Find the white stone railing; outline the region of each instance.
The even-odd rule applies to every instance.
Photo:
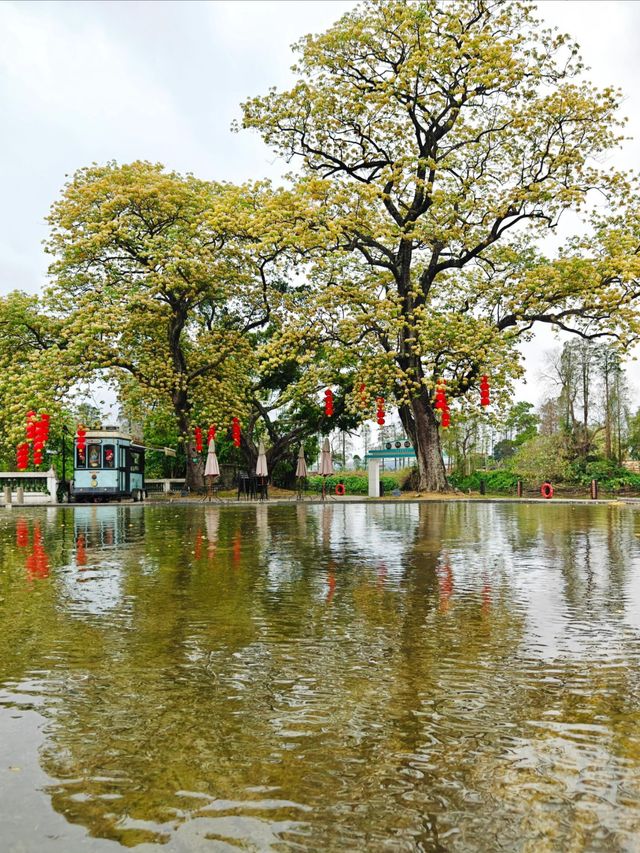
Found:
[[[184,490],[185,478],[169,478],[167,479],[145,479],[145,488],[148,493],[155,493],[162,492],[166,493]]]
[[[14,504],[39,504],[56,503],[58,482],[56,474],[53,468],[46,472],[0,472],[0,501],[1,505]],[[7,502],[7,491],[10,487],[10,500]]]

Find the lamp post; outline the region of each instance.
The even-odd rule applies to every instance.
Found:
[[[62,459],[62,468],[61,487],[62,499],[68,498],[68,484],[66,478],[66,436],[69,431],[67,425],[62,425],[62,451],[61,455]]]

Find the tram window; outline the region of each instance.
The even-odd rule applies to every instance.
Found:
[[[142,473],[142,457],[140,451],[131,451],[131,465],[130,469],[132,473]]]
[[[97,444],[88,444],[88,467],[96,469],[101,467],[101,445]]]
[[[81,448],[76,446],[76,468],[86,468],[86,447]]]
[[[115,467],[115,449],[113,445],[104,445],[104,469],[111,469]]]

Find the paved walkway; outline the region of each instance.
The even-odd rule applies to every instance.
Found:
[[[549,499],[530,497],[519,498],[508,496],[461,496],[448,494],[443,496],[435,495],[403,497],[386,496],[379,498],[371,498],[364,496],[336,496],[332,495],[324,500],[317,496],[309,497],[299,500],[295,498],[276,497],[265,500],[251,500],[231,498],[208,500],[204,498],[184,498],[178,497],[161,500],[147,499],[142,503],[125,500],[120,501],[121,505],[159,506],[176,505],[212,506],[305,505],[323,505],[372,503],[377,504],[438,503],[498,503],[560,505],[593,505],[640,506],[640,497],[602,498],[595,500],[588,498],[570,498],[556,497]],[[8,511],[14,509],[21,511],[35,506],[58,507],[93,506],[108,505],[104,503],[59,503],[55,504],[43,502],[39,503],[19,504],[13,503],[7,506]]]

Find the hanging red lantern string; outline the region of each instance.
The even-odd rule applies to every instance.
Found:
[[[33,456],[34,465],[38,466],[42,464],[46,428],[46,424],[41,420],[37,420],[34,425]]]
[[[441,379],[436,388],[434,406],[435,409],[441,411],[441,428],[447,428],[450,426],[450,413],[448,404],[446,398],[446,380]]]
[[[333,405],[333,394],[332,390],[328,388],[324,391],[325,399],[325,416],[329,417],[333,416],[334,412]]]
[[[215,440],[216,436],[216,425],[212,423],[209,428],[207,436],[207,447],[211,440]]]
[[[78,463],[84,464],[85,460],[86,444],[86,429],[81,425],[77,426],[76,438],[76,442]]]
[[[384,398],[380,396],[376,398],[377,410],[376,416],[378,425],[384,426],[385,422],[385,417]]]
[[[441,379],[436,386],[435,394],[434,409],[443,411],[447,408],[446,395],[446,380]]]
[[[29,450],[29,444],[25,442],[17,446],[17,466],[18,470],[26,470],[28,466]]]
[[[49,438],[50,422],[50,416],[46,413],[42,413],[40,418],[40,422],[42,425],[41,430],[42,428],[43,440],[45,444]]]
[[[33,440],[35,436],[35,429],[36,413],[33,411],[28,411],[26,417],[26,436],[27,440]]]
[[[481,406],[490,406],[490,392],[488,376],[484,374],[481,379],[480,385],[481,401]]]
[[[235,447],[241,447],[241,430],[239,420],[237,417],[233,417],[232,422],[232,434],[233,442]]]
[[[196,452],[201,453],[203,449],[202,429],[199,427],[195,427],[194,431]]]

